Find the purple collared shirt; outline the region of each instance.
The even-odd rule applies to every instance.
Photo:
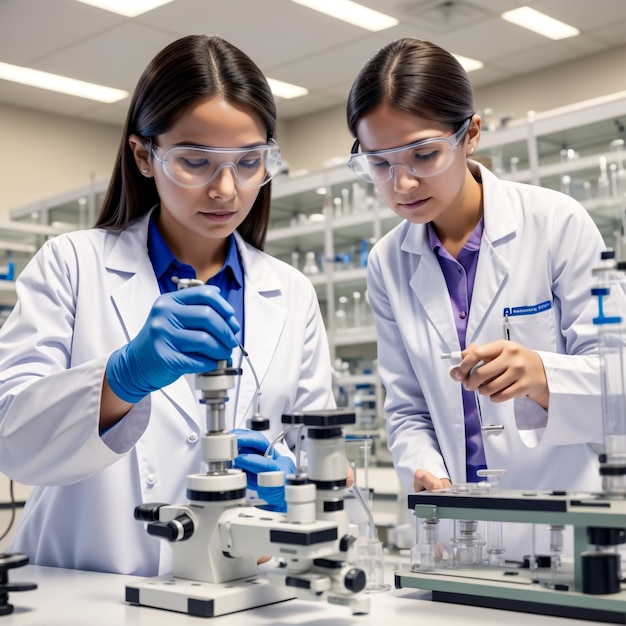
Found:
[[[462,351],[466,346],[467,319],[468,320],[484,224],[482,217],[456,259],[445,249],[431,224],[426,224],[430,246],[437,258],[446,281],[460,346]],[[486,468],[486,461],[482,436],[480,418],[474,392],[468,391],[461,386],[464,413],[466,448],[466,473],[468,482],[477,482],[484,479],[477,476],[477,470]]]

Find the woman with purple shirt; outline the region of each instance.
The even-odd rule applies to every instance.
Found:
[[[356,139],[349,164],[358,176],[375,184],[385,202],[405,220],[375,245],[368,259],[368,295],[377,328],[379,372],[384,385],[389,448],[406,492],[437,489],[479,480],[481,468],[507,470],[501,486],[508,489],[547,489],[596,491],[601,487],[596,456],[590,444],[602,441],[601,396],[596,331],[591,322],[596,310],[590,295],[592,269],[606,245],[589,215],[579,203],[563,194],[540,187],[499,180],[485,167],[470,159],[480,143],[481,119],[474,111],[472,88],[466,72],[451,54],[430,42],[405,37],[384,47],[365,64],[351,88],[347,108],[348,126]],[[440,357],[457,353],[458,364]]]

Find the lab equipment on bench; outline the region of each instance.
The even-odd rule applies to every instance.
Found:
[[[488,482],[462,484],[440,491],[423,491],[408,495],[408,508],[414,510],[419,530],[412,553],[411,569],[396,571],[395,588],[418,588],[432,591],[432,600],[596,621],[626,623],[626,589],[623,584],[620,549],[626,542],[626,325],[622,316],[605,314],[605,300],[615,290],[624,289],[626,265],[614,262],[614,256],[608,252],[602,256],[602,264],[593,270],[598,286],[592,289],[592,295],[598,299],[598,315],[594,320],[598,333],[602,388],[602,415],[604,431],[604,447],[599,456],[602,487],[600,493],[569,493],[562,491],[528,491],[500,490],[497,472]],[[533,534],[528,556],[523,563],[503,561],[501,538],[497,524],[509,522],[532,524]],[[453,519],[456,531],[446,558],[440,557],[435,549],[439,540],[437,531],[440,519]],[[534,543],[535,529],[545,526],[550,538],[550,554],[537,556]],[[566,526],[573,526],[574,551],[572,560],[563,558],[563,534]],[[477,533],[476,522],[487,523],[487,542]]]
[[[352,452],[349,456],[354,475],[354,482],[349,490],[349,494],[354,496],[358,511],[353,513],[350,519],[355,521],[359,528],[358,537],[351,550],[350,560],[366,573],[367,582],[364,591],[368,593],[376,593],[388,591],[392,587],[384,581],[384,568],[383,543],[379,538],[372,510],[372,500],[373,492],[369,486],[369,470],[371,455],[372,437],[367,435],[347,435],[346,440],[348,449],[352,448]]]
[[[356,614],[369,612],[369,598],[361,593],[367,582],[365,573],[347,562],[348,551],[356,539],[350,532],[343,501],[347,480],[347,461],[342,427],[355,422],[355,413],[338,410],[316,411],[281,416],[286,427],[300,426],[308,431],[304,442],[308,465],[307,475],[300,471],[286,477],[282,471],[261,472],[257,475],[258,485],[266,489],[285,487],[286,512],[268,511],[251,505],[246,496],[246,472],[231,466],[238,453],[237,434],[226,430],[225,411],[228,391],[242,371],[221,360],[215,370],[196,375],[196,388],[202,392],[200,402],[206,408],[206,431],[202,438],[202,455],[209,471],[187,476],[187,504],[145,503],[135,507],[135,518],[146,523],[146,532],[170,543],[173,551],[173,574],[142,579],[126,586],[126,602],[204,617],[212,617],[296,598],[328,602],[347,606]],[[281,559],[280,565],[267,570],[267,576],[257,573],[257,560],[265,555]]]
[[[338,411],[323,411],[282,416],[283,424],[302,424],[308,430],[305,442],[309,473],[289,476],[285,487],[286,513],[273,512],[250,506],[246,498],[246,474],[229,466],[237,454],[237,436],[224,430],[224,397],[238,371],[223,364],[217,371],[196,376],[207,411],[207,431],[202,440],[203,456],[210,470],[205,474],[192,474],[187,477],[188,504],[147,503],[136,507],[135,518],[147,522],[147,532],[170,542],[173,550],[173,574],[143,579],[126,587],[126,600],[131,603],[182,612],[203,617],[215,616],[291,599],[323,600],[348,606],[354,613],[369,613],[369,599],[358,593],[366,587],[366,573],[346,562],[349,548],[356,539],[350,535],[343,500],[347,470],[342,427],[354,422],[354,414]],[[261,555],[282,558],[282,565],[267,572],[267,577],[257,574],[257,560]],[[259,484],[268,487],[281,485],[285,478],[281,471],[258,474]]]
[[[8,576],[8,570],[28,565],[29,559],[27,555],[19,553],[10,554],[6,553],[0,553],[0,616],[11,614],[14,610],[14,606],[8,602],[10,592],[27,591],[37,589],[37,584],[24,582],[10,583]]]

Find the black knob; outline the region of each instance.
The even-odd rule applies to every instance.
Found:
[[[137,506],[134,511],[134,517],[136,520],[149,522],[153,521],[157,521],[159,518],[159,512],[160,508],[168,505],[163,503],[146,503]]]
[[[356,537],[349,535],[344,535],[340,540],[339,548],[341,552],[348,552],[348,551],[354,543],[356,541]]]
[[[193,521],[187,514],[182,514],[174,519],[167,522],[156,521],[148,524],[147,529],[148,534],[162,538],[172,542],[186,540],[191,537],[194,531],[194,526]]]
[[[249,420],[249,428],[254,431],[264,431],[269,430],[270,426],[269,419],[264,417],[258,416],[253,418]]]
[[[364,589],[366,585],[366,576],[364,571],[357,568],[351,568],[346,574],[344,580],[344,586],[350,591],[354,593],[358,593]]]

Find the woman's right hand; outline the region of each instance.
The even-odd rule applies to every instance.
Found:
[[[419,469],[415,471],[414,476],[413,485],[415,492],[426,490],[430,491],[435,490],[449,489],[451,486],[451,482],[448,477],[438,478],[431,473],[424,469]]]
[[[214,370],[218,361],[228,359],[237,343],[235,335],[240,329],[234,310],[214,286],[202,285],[164,294],[157,298],[143,327],[135,338],[126,345],[111,354],[106,367],[107,380],[112,391],[121,399],[130,403],[136,403],[151,392],[171,384],[184,374]]]

